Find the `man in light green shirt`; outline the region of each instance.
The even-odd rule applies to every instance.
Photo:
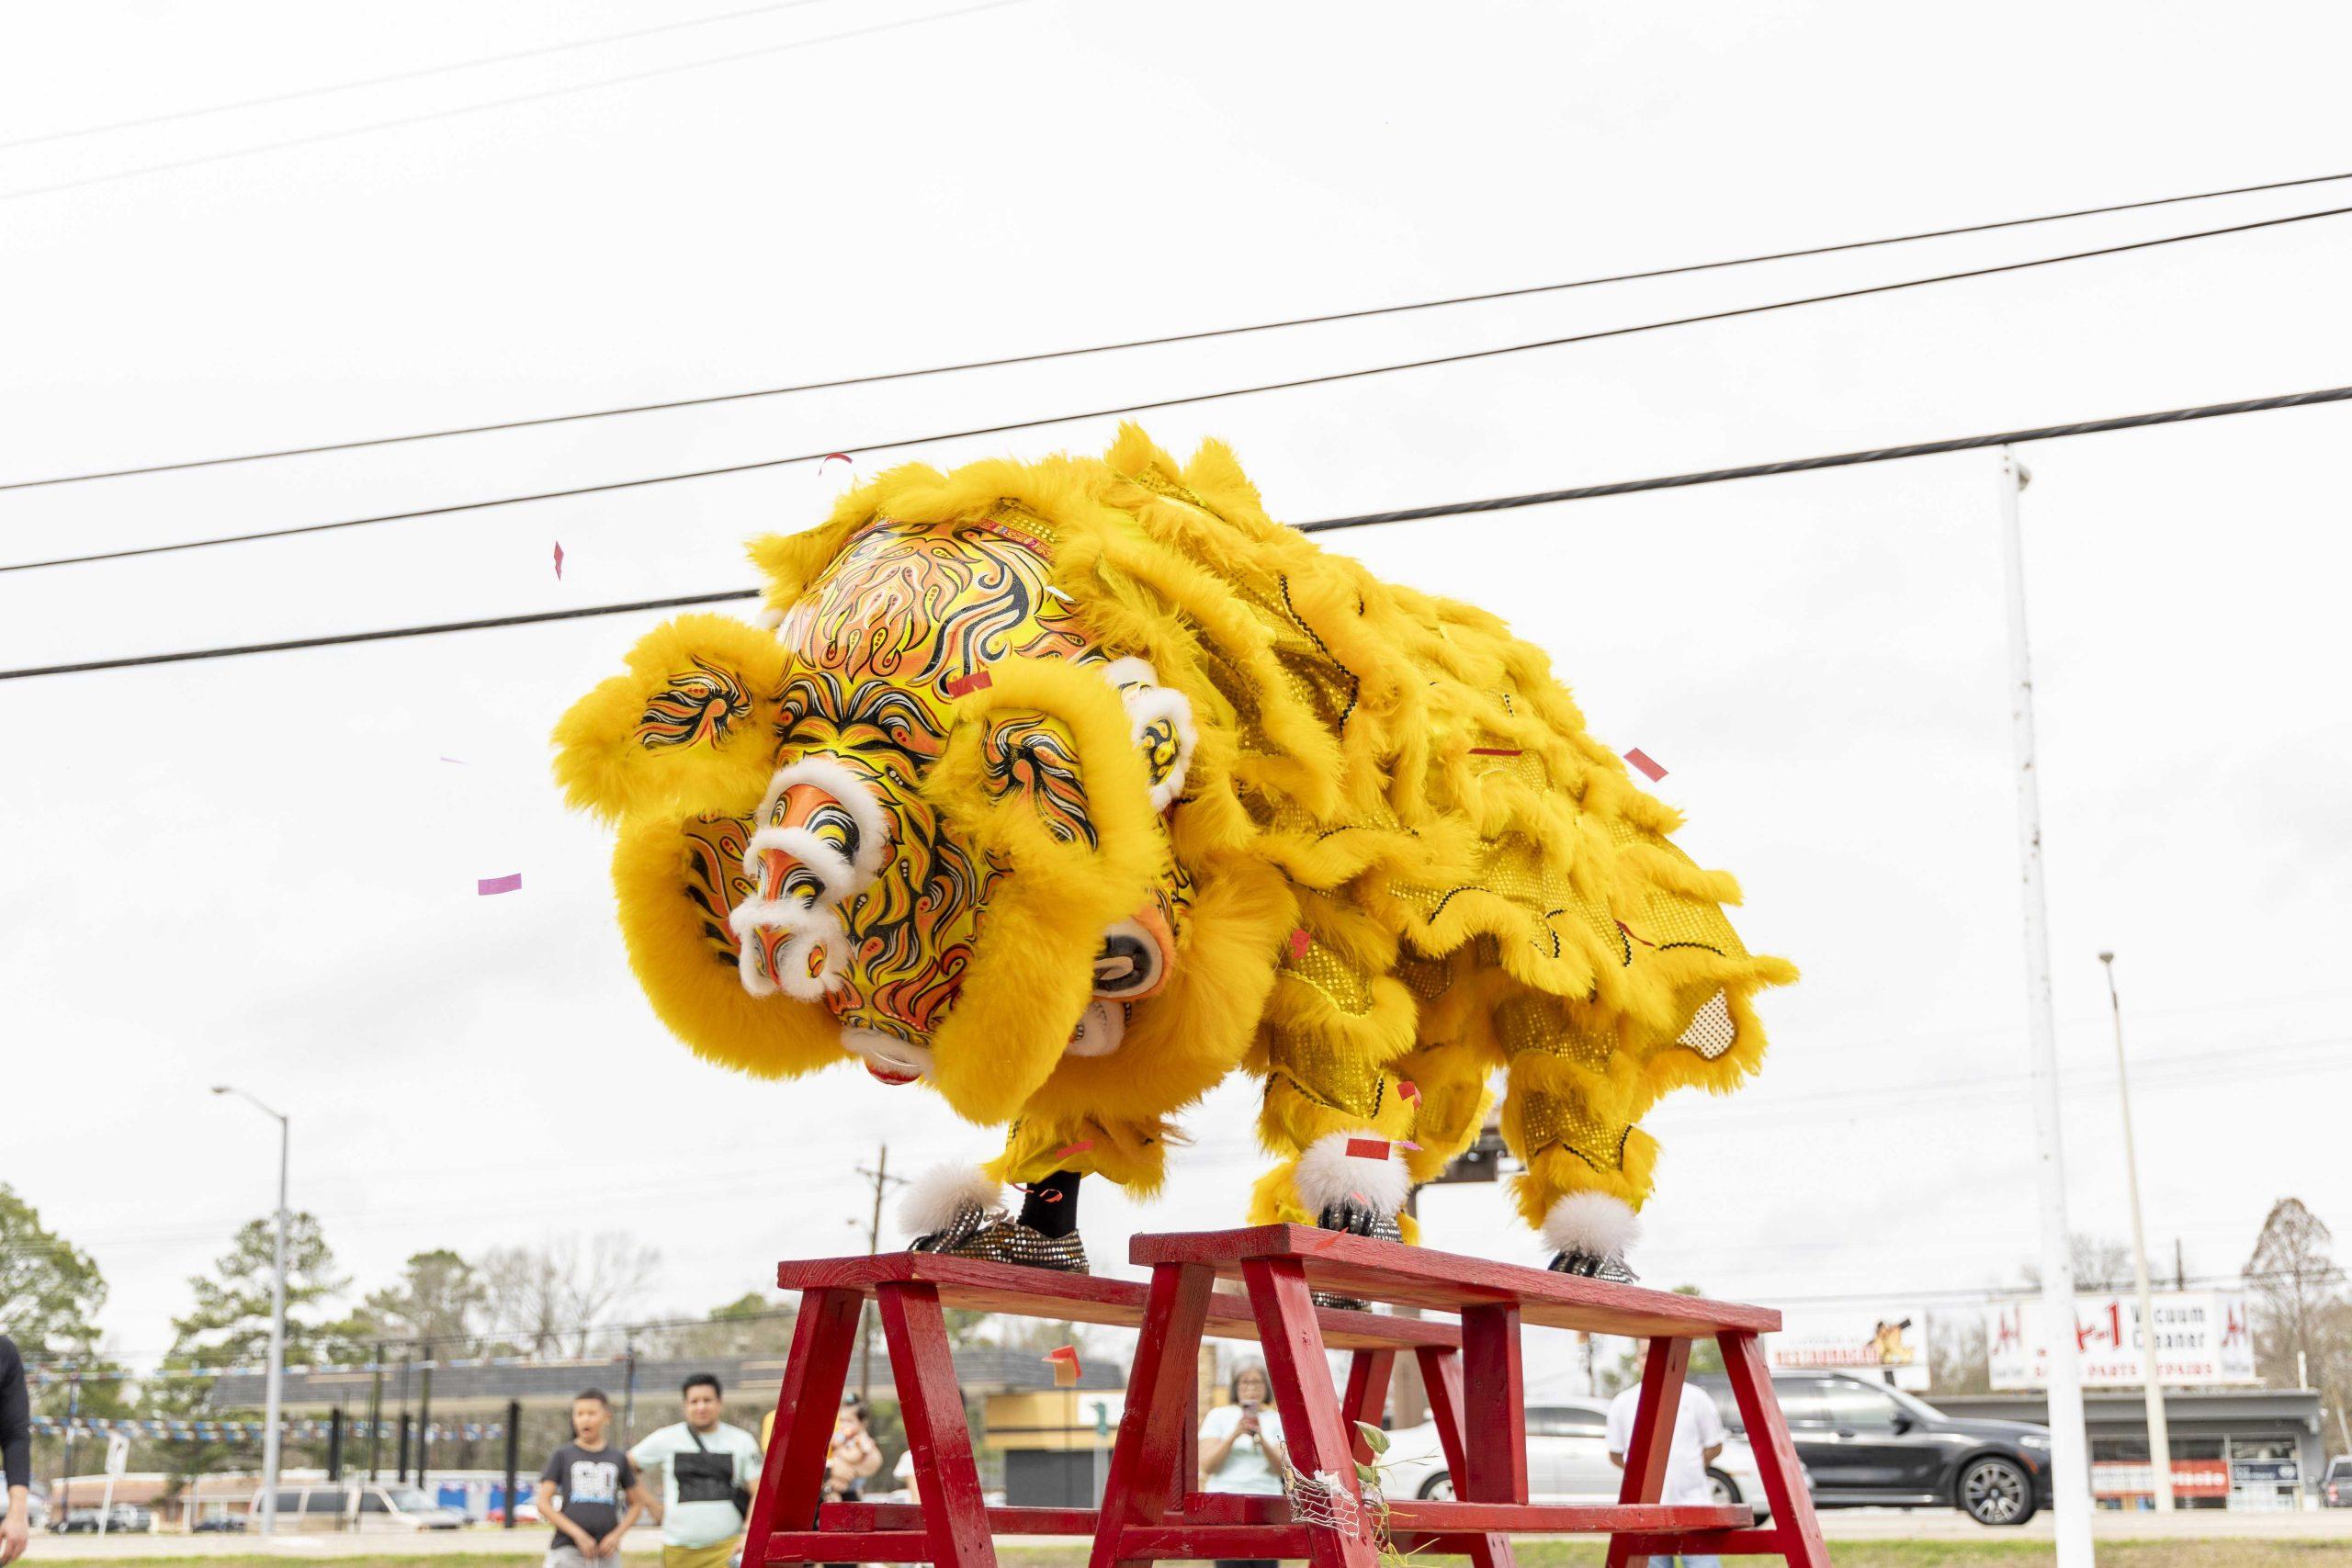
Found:
[[[737,1490],[755,1487],[761,1472],[761,1448],[751,1433],[721,1422],[721,1387],[714,1375],[700,1372],[687,1379],[683,1389],[685,1420],[650,1434],[630,1450],[630,1459],[642,1472],[659,1468],[663,1472],[663,1568],[727,1568],[745,1528],[745,1513],[737,1505]]]

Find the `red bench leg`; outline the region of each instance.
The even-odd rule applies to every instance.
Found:
[[[1691,1346],[1688,1338],[1651,1338],[1634,1429],[1624,1457],[1624,1475],[1619,1499],[1621,1503],[1657,1503],[1660,1499]],[[1638,1555],[1628,1534],[1612,1535],[1607,1568],[1623,1568]]]
[[[1353,1456],[1360,1461],[1372,1463],[1375,1457],[1358,1424],[1377,1427],[1383,1425],[1393,1372],[1395,1351],[1385,1349],[1358,1349],[1351,1355],[1348,1386],[1341,1407],[1350,1423]]]
[[[1469,1472],[1461,1368],[1456,1353],[1448,1348],[1420,1347],[1415,1351],[1448,1468],[1458,1495],[1463,1495]],[[1516,1568],[1509,1535],[1492,1532],[1476,1539],[1467,1551],[1475,1568]]]
[[[927,1283],[883,1283],[876,1292],[902,1416],[920,1483],[922,1516],[930,1548],[929,1561],[944,1568],[996,1568],[992,1539],[936,1288]]]
[[[1091,1568],[1115,1568],[1124,1531],[1130,1527],[1159,1524],[1174,1504],[1197,1483],[1197,1462],[1192,1445],[1200,1343],[1215,1275],[1209,1268],[1193,1264],[1160,1264],[1154,1269],[1119,1431],[1115,1441],[1091,1558]]]
[[[775,1392],[775,1419],[742,1542],[744,1568],[761,1568],[768,1562],[767,1537],[776,1529],[814,1529],[825,1483],[825,1451],[833,1445],[833,1423],[841,1415],[842,1389],[849,1381],[849,1355],[856,1347],[858,1316],[866,1301],[857,1291],[808,1291],[800,1296],[800,1313],[792,1325],[792,1353],[784,1362],[784,1386]]]
[[[1331,1472],[1350,1497],[1361,1498],[1353,1455],[1354,1430],[1343,1420],[1339,1393],[1330,1377],[1323,1338],[1302,1264],[1295,1258],[1244,1258],[1243,1269],[1258,1325],[1282,1425],[1282,1436],[1292,1467],[1305,1475]],[[1308,1529],[1310,1561],[1318,1568],[1374,1568],[1378,1555],[1366,1531],[1353,1534],[1320,1528]]]
[[[1792,1568],[1828,1568],[1829,1561],[1799,1461],[1770,1383],[1769,1366],[1757,1335],[1735,1330],[1716,1337],[1772,1516],[1770,1529],[1780,1539],[1780,1551]]]
[[[1463,1495],[1465,1500],[1526,1505],[1529,1499],[1525,1450],[1524,1384],[1521,1341],[1521,1309],[1516,1302],[1467,1307],[1461,1314],[1469,1472]]]

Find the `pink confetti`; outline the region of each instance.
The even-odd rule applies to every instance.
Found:
[[[1410,1141],[1400,1141],[1398,1146],[1411,1152],[1419,1152],[1421,1147],[1418,1143]]]
[[[1350,1137],[1344,1150],[1349,1156],[1371,1159],[1385,1160],[1389,1158],[1391,1145],[1388,1141],[1372,1138]]]
[[[508,893],[519,890],[522,885],[522,873],[517,873],[493,877],[478,879],[478,896],[489,896]]]
[[[1094,1147],[1093,1140],[1089,1139],[1070,1143],[1055,1151],[1053,1158],[1059,1159],[1071,1155],[1087,1152]]]
[[[1667,776],[1668,770],[1654,761],[1637,747],[1624,753],[1625,761],[1652,782],[1656,782]]]
[[[465,765],[462,760],[444,755],[437,759],[444,762],[460,765]]]
[[[553,549],[553,560],[555,575],[560,581],[562,575],[565,553],[560,543],[556,541]]]
[[[1295,961],[1305,959],[1311,947],[1312,942],[1311,934],[1303,929],[1295,929],[1290,933],[1288,950],[1291,958]]]

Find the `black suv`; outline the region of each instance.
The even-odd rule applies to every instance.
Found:
[[[2052,1499],[2049,1429],[2026,1423],[1948,1416],[1913,1395],[1853,1375],[1806,1372],[1776,1374],[1772,1381],[1799,1456],[1812,1476],[1815,1506],[1957,1506],[1985,1526],[2021,1525]],[[1694,1378],[1714,1398],[1728,1426],[1738,1431],[1742,1424],[1730,1391],[1720,1378]]]

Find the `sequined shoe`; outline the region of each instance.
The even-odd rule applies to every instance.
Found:
[[[1402,1242],[1401,1230],[1395,1219],[1351,1197],[1325,1208],[1317,1218],[1318,1228],[1386,1240]],[[1343,1310],[1371,1311],[1373,1303],[1324,1291],[1312,1293],[1315,1305]]]
[[[1062,1235],[1050,1235],[1007,1213],[1001,1203],[1002,1187],[982,1171],[967,1168],[945,1168],[927,1174],[912,1185],[901,1207],[901,1219],[917,1234],[909,1249],[1080,1273],[1090,1271],[1083,1242],[1073,1225]]]
[[[1635,1283],[1639,1277],[1627,1267],[1621,1257],[1600,1256],[1580,1251],[1556,1253],[1547,1267],[1553,1271],[1623,1283]]]

